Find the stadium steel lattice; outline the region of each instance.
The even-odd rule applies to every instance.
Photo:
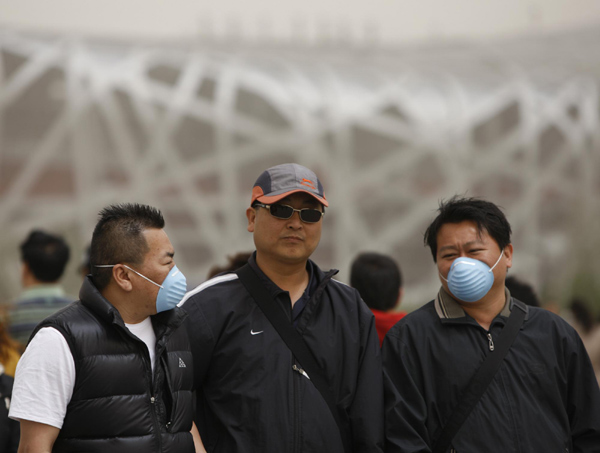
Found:
[[[108,203],[133,200],[153,204],[164,211],[180,265],[192,282],[201,282],[208,268],[234,252],[252,249],[251,236],[245,232],[245,211],[254,179],[265,167],[292,160],[312,168],[322,177],[332,207],[326,214],[323,240],[315,258],[325,267],[339,266],[344,281],[351,258],[361,250],[389,252],[400,261],[407,281],[406,304],[424,303],[434,295],[438,280],[428,251],[422,246],[422,234],[440,200],[456,193],[487,197],[504,207],[514,227],[515,257],[514,273],[548,291],[559,291],[580,272],[599,268],[597,254],[600,225],[600,148],[599,93],[600,57],[595,48],[600,36],[594,32],[520,42],[444,48],[368,49],[254,46],[238,47],[208,43],[166,46],[97,42],[31,35],[0,31],[0,220],[3,275],[0,279],[0,294],[4,299],[17,293],[16,245],[31,227],[40,226],[65,233],[81,250],[89,240],[98,210]]]

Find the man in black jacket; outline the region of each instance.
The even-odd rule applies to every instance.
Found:
[[[507,319],[513,310],[527,310],[525,321],[493,380],[445,451],[502,453],[509,452],[598,452],[600,447],[600,393],[588,356],[578,335],[565,321],[548,311],[516,302],[505,287],[506,271],[512,266],[513,250],[510,225],[501,210],[495,204],[482,200],[456,197],[440,206],[439,214],[426,231],[425,242],[430,248],[442,284],[436,299],[407,316],[388,332],[383,344],[384,376],[386,391],[386,451],[390,453],[423,453],[431,451],[475,373],[487,356],[496,353],[496,343],[502,340]]]
[[[303,452],[381,452],[383,447],[383,389],[379,345],[372,314],[355,290],[332,279],[337,271],[322,272],[309,258],[319,243],[326,200],[321,183],[313,172],[297,164],[283,164],[269,169],[262,173],[254,185],[250,206],[247,210],[248,229],[253,235],[256,248],[248,263],[259,282],[274,300],[275,306],[302,337],[324,376],[340,416],[340,430],[326,402],[313,383],[310,376],[283,341],[235,273],[215,277],[188,293],[182,304],[189,315],[187,322],[193,354],[197,389],[196,423],[207,451],[228,453]]]
[[[93,234],[91,252],[92,275],[87,277],[80,290],[80,300],[47,318],[37,326],[17,367],[10,417],[21,421],[20,452],[36,453],[77,451],[122,453],[147,452],[194,453],[192,430],[192,387],[193,363],[183,322],[185,313],[175,307],[186,292],[185,278],[175,265],[173,248],[164,230],[164,221],[160,212],[152,207],[135,204],[124,204],[104,208]]]

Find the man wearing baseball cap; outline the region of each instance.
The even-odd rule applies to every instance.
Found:
[[[264,170],[254,185],[249,207],[246,211],[249,232],[253,233],[256,250],[242,269],[215,277],[189,292],[181,303],[188,314],[188,329],[192,346],[197,394],[195,420],[207,451],[232,453],[259,452],[383,452],[383,386],[378,337],[371,312],[354,289],[332,279],[338,270],[324,272],[309,258],[318,245],[328,203],[321,183],[313,171],[297,164],[283,164]]]

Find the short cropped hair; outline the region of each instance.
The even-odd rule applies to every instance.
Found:
[[[351,273],[350,282],[351,286],[358,290],[362,298],[370,308],[382,311],[392,310],[398,301],[399,292],[402,285],[402,277],[399,267],[395,261],[388,256],[377,253],[362,253],[356,257],[351,267]]]
[[[502,250],[511,243],[511,227],[505,216],[498,206],[491,202],[475,198],[466,198],[455,196],[449,200],[441,202],[438,211],[438,215],[429,226],[424,234],[424,244],[430,247],[434,262],[437,262],[437,236],[442,226],[448,223],[460,223],[464,221],[471,221],[475,223],[479,234],[486,231],[495,241]]]
[[[100,265],[112,265],[122,263],[129,263],[137,266],[142,263],[146,254],[150,250],[142,233],[147,229],[163,229],[165,224],[163,216],[159,210],[150,206],[132,203],[107,206],[99,212],[99,220],[95,227],[91,241],[90,258],[91,272],[94,283],[99,290],[103,290],[109,283],[112,275],[111,268],[96,267]]]
[[[50,283],[55,282],[61,277],[63,273],[70,256],[70,250],[68,245],[63,238],[57,235],[50,234],[41,230],[33,230],[26,239],[20,246],[21,260],[26,263],[36,279],[42,282]]]

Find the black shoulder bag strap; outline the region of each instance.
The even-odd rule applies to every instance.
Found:
[[[313,355],[307,346],[302,337],[286,316],[285,313],[269,293],[254,270],[247,263],[235,272],[252,297],[301,365],[311,381],[325,400],[337,424],[344,447],[347,452],[352,451],[350,447],[346,428],[342,421],[338,407],[332,391]]]
[[[466,390],[461,396],[460,401],[453,411],[436,442],[432,451],[434,453],[444,453],[450,445],[452,440],[462,425],[483,395],[499,369],[505,356],[515,340],[527,314],[527,307],[521,302],[514,299],[511,313],[498,341],[497,340],[495,350],[490,352],[470,382]]]

